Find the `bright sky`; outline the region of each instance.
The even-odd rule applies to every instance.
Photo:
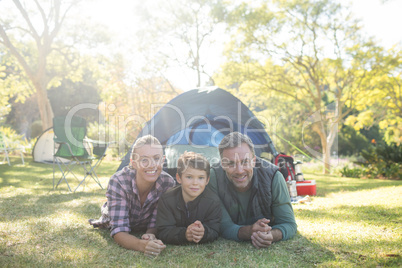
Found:
[[[358,17],[362,19],[365,31],[369,34],[378,38],[381,44],[388,48],[397,43],[402,44],[402,31],[399,29],[402,25],[402,0],[352,0],[352,5],[353,11]],[[341,2],[348,2],[348,0],[341,0]]]
[[[388,48],[392,47],[396,43],[402,44],[402,32],[400,28],[402,25],[402,0],[338,0],[342,3],[352,2],[352,10],[356,15],[356,17],[361,19],[364,29],[368,34],[375,37],[379,43]],[[93,2],[89,9],[83,8],[84,12],[93,17],[94,22],[99,21],[109,26],[112,31],[121,37],[126,41],[130,41],[125,37],[133,33],[137,23],[133,14],[136,3],[138,3],[142,0],[116,0],[112,1],[108,0],[98,0]],[[185,90],[193,88],[195,84],[195,77],[183,74],[184,70],[176,70],[168,74],[175,84]],[[219,66],[219,61],[217,61],[215,68]]]

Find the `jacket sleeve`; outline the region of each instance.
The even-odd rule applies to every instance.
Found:
[[[274,225],[271,227],[274,229],[279,229],[282,233],[282,240],[286,240],[292,237],[296,234],[297,230],[297,226],[291,202],[285,180],[280,172],[277,172],[273,179],[272,186],[272,213],[274,217]]]
[[[186,228],[184,227],[176,227],[176,220],[174,217],[174,211],[169,207],[163,196],[159,199],[156,221],[157,231],[157,237],[165,243],[172,244],[183,244],[188,242],[185,236]]]
[[[205,243],[213,241],[217,239],[219,235],[220,224],[221,220],[221,207],[220,202],[217,197],[216,199],[212,199],[213,201],[210,205],[205,215],[207,215],[202,223],[205,229],[203,238],[201,239],[200,243]],[[210,193],[213,194],[215,193]]]

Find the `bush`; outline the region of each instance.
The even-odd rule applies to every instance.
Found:
[[[23,148],[23,152],[28,153],[26,154],[31,154],[32,150],[32,144],[35,142],[32,139],[30,143],[27,139],[23,139],[23,135],[17,134],[17,132],[13,129],[9,127],[0,126],[0,131],[3,135],[3,137],[8,147],[13,148]],[[12,153],[15,154],[15,152]]]
[[[365,173],[366,171],[367,176],[375,178],[384,177],[392,179],[402,179],[402,146],[394,144],[388,145],[384,143],[380,143],[372,146],[369,149],[361,151],[361,155],[365,160],[364,164],[366,168]]]
[[[41,134],[42,134],[43,130],[42,132],[42,124],[41,120],[36,120],[38,121],[34,121],[31,125],[31,133],[30,138],[32,139],[37,137]]]
[[[363,170],[359,168],[349,168],[347,165],[340,170],[341,175],[344,177],[356,178],[360,178],[363,173]]]

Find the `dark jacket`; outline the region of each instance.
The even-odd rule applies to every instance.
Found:
[[[183,199],[181,185],[168,191],[162,195],[158,202],[158,207],[156,223],[157,229],[157,237],[166,243],[173,244],[183,244],[188,242],[185,236],[185,233],[188,226],[198,220],[203,224],[205,230],[204,235],[200,242],[201,243],[209,242],[217,239],[219,232],[221,216],[220,200],[214,192],[207,187],[205,189],[196,199],[187,203],[187,209]]]
[[[249,206],[247,210],[250,211],[251,221],[254,222],[262,218],[270,219],[273,222],[271,207],[272,203],[272,181],[277,171],[279,170],[278,167],[260,158],[256,158],[256,164],[253,170],[253,174]],[[239,224],[240,210],[239,202],[237,196],[237,191],[227,177],[226,173],[219,164],[219,166],[212,167],[216,175],[217,187],[218,194],[222,202],[229,214],[232,220],[235,224]]]

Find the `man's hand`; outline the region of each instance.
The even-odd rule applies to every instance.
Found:
[[[263,218],[256,222],[252,225],[244,226],[240,228],[238,233],[238,237],[243,240],[251,240],[253,245],[257,248],[262,248],[267,247],[272,244],[272,242],[280,241],[282,238],[282,232],[278,229],[272,229],[268,224],[270,220]]]
[[[157,257],[166,247],[161,240],[156,240],[156,239],[154,240],[147,240],[144,252],[145,256],[152,257]]]
[[[277,229],[271,229],[267,232],[260,232],[260,231],[253,233],[251,237],[252,243],[257,249],[269,247],[272,243],[278,241],[282,240],[283,236],[281,230]]]
[[[251,239],[253,246],[257,248],[257,249],[269,247],[272,244],[273,240],[273,236],[271,231],[267,232],[261,232],[259,231],[252,234]]]
[[[271,227],[267,224],[269,224],[270,220],[263,218],[261,219],[260,219],[252,225],[251,230],[250,237],[251,237],[253,233],[260,231],[261,232],[267,232],[271,230]]]

